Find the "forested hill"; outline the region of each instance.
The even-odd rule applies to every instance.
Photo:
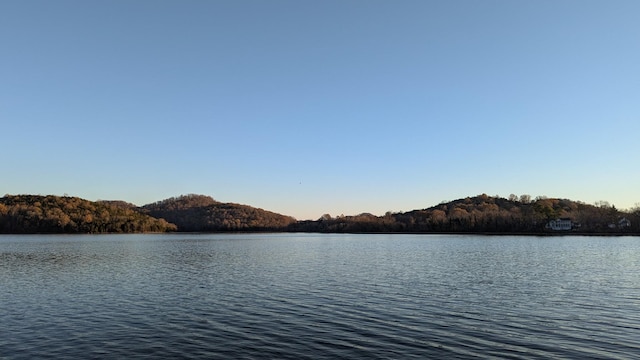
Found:
[[[221,203],[208,196],[191,194],[167,199],[144,206],[140,209],[145,213],[155,217],[162,218],[178,226],[178,231],[197,232],[226,231],[283,231],[290,225],[296,222],[294,218],[250,206],[231,203]]]
[[[622,212],[606,202],[602,202],[592,205],[577,201],[540,197],[532,199],[527,195],[518,196],[512,195],[508,198],[494,197],[483,194],[478,196],[455,200],[424,209],[400,213],[388,213],[383,216],[375,216],[367,213],[354,216],[331,217],[328,213],[316,221],[300,222],[290,227],[290,231],[343,232],[377,232],[472,233],[526,233],[535,234],[556,232],[548,227],[549,221],[561,218],[569,219],[572,224],[570,232],[579,233],[640,233],[640,208]]]
[[[185,195],[164,200],[141,207],[122,201],[98,201],[94,202],[75,197],[62,196],[16,195],[7,195],[0,199],[0,233],[128,233],[182,231],[188,232],[239,231],[285,231],[290,224],[297,222],[294,218],[245,205],[218,202],[208,196],[200,195]]]
[[[176,231],[178,227],[161,219],[157,219],[139,212],[134,205],[123,202],[94,202],[75,197],[62,196],[14,195],[7,195],[0,199],[0,233],[117,233],[159,232]]]

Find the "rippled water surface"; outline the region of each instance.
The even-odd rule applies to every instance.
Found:
[[[60,358],[136,358],[305,359],[512,358],[640,358],[640,237],[506,237],[415,235],[328,235],[306,234],[174,235],[0,236],[0,359]]]

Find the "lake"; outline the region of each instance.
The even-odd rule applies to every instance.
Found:
[[[317,359],[501,358],[640,359],[640,237],[547,237],[434,235],[224,234],[152,234],[144,235],[0,235],[0,359],[66,358]]]

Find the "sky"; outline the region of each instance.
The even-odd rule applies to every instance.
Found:
[[[0,2],[0,194],[66,194],[92,200],[122,200],[142,205],[182,194],[205,194],[223,202],[242,203],[302,219],[316,219],[327,212],[333,216],[407,211],[430,207],[441,202],[482,194],[506,196],[511,194],[565,198],[587,202],[606,201],[624,210],[640,204],[640,2],[635,0],[597,1],[585,0],[495,1],[271,0],[166,1],[162,0],[59,1],[8,0]]]

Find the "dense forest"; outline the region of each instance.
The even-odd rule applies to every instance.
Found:
[[[621,234],[640,233],[640,207],[624,212],[604,201],[591,205],[572,200],[547,198],[543,196],[533,199],[528,195],[517,196],[511,194],[508,199],[497,196],[493,197],[483,194],[478,196],[466,198],[440,204],[429,208],[400,213],[388,213],[383,216],[376,216],[366,213],[358,215],[331,217],[328,213],[315,221],[304,221],[291,225],[289,231],[322,232],[409,232],[432,233],[503,233],[546,234],[571,232],[576,233]],[[565,219],[571,222],[571,229],[560,231],[549,228],[549,222],[556,219]]]
[[[640,205],[624,212],[604,201],[591,205],[582,202],[541,196],[533,199],[528,195],[503,197],[482,195],[442,203],[429,208],[377,216],[367,213],[351,216],[342,216],[333,217],[327,214],[314,221],[297,221],[291,217],[245,205],[219,202],[208,196],[191,194],[170,198],[140,207],[123,201],[92,201],[66,196],[6,195],[0,199],[0,233],[123,233],[180,231],[185,232],[285,231],[292,232],[326,232],[341,233],[376,232],[439,233],[550,234],[576,233],[585,234],[640,234]],[[550,225],[555,219],[561,219],[567,227],[561,230],[555,229]]]
[[[245,205],[230,203],[221,203],[208,196],[190,194],[171,198],[147,205],[141,208],[143,212],[152,216],[165,219],[178,226],[179,231],[200,232],[225,231],[283,231],[290,225],[296,222],[294,218]]]
[[[0,199],[0,233],[123,233],[176,231],[178,227],[161,219],[157,219],[137,211],[133,205],[130,206],[123,202],[93,202],[75,197],[62,196],[17,195],[15,196],[7,195]]]

